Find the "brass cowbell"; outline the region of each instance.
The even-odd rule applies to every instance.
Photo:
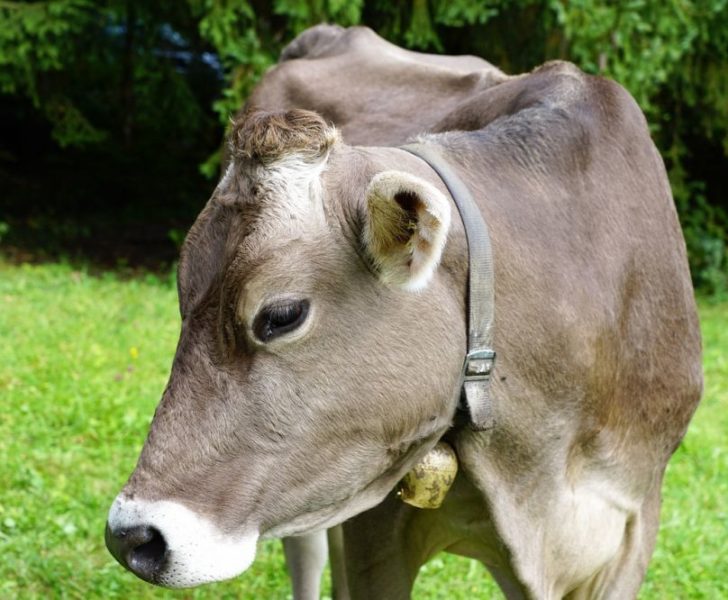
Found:
[[[455,479],[458,468],[457,456],[449,444],[440,441],[407,473],[401,481],[397,494],[402,501],[415,507],[432,509],[437,508],[442,504]]]

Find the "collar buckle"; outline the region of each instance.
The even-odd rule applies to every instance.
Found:
[[[495,351],[489,348],[472,350],[466,354],[463,369],[463,379],[465,382],[470,381],[489,381],[494,367],[496,356]]]

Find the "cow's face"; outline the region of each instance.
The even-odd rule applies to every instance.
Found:
[[[182,329],[169,383],[157,410],[136,469],[111,508],[107,533],[108,547],[123,564],[147,580],[169,586],[185,586],[235,576],[252,562],[258,537],[300,534],[334,525],[380,502],[412,464],[436,442],[450,424],[456,403],[464,335],[460,294],[450,291],[452,274],[438,267],[450,223],[450,203],[433,185],[402,171],[387,171],[365,152],[350,150],[335,140],[335,132],[312,113],[297,111],[284,115],[252,115],[234,131],[234,162],[186,239],[178,272]]]

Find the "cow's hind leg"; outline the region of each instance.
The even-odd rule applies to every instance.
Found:
[[[321,577],[327,561],[327,537],[326,530],[301,536],[283,538],[283,544],[286,563],[292,582],[294,600],[318,600],[320,596]]]

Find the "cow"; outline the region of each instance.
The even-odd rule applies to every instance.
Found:
[[[338,525],[350,597],[408,599],[420,565],[442,550],[482,561],[508,598],[635,598],[652,555],[659,524],[661,483],[667,463],[682,438],[702,393],[701,340],[685,248],[664,167],[638,105],[618,83],[586,74],[567,62],[550,62],[525,75],[509,76],[475,57],[434,57],[398,49],[367,29],[318,26],[295,39],[258,87],[231,129],[227,170],[185,239],[178,268],[181,332],[171,374],[134,472],[110,508],[106,534],[111,553],[141,579],[173,588],[235,577],[251,566],[259,538],[300,536],[320,556],[321,531]],[[401,146],[413,140],[437,152],[471,193],[487,226],[493,251],[493,346],[497,355],[490,381],[492,427],[475,427],[460,396],[468,327],[468,246],[463,223],[450,190],[430,164]],[[453,449],[460,469],[440,508],[428,510],[404,504],[397,495],[398,482],[442,441]]]

